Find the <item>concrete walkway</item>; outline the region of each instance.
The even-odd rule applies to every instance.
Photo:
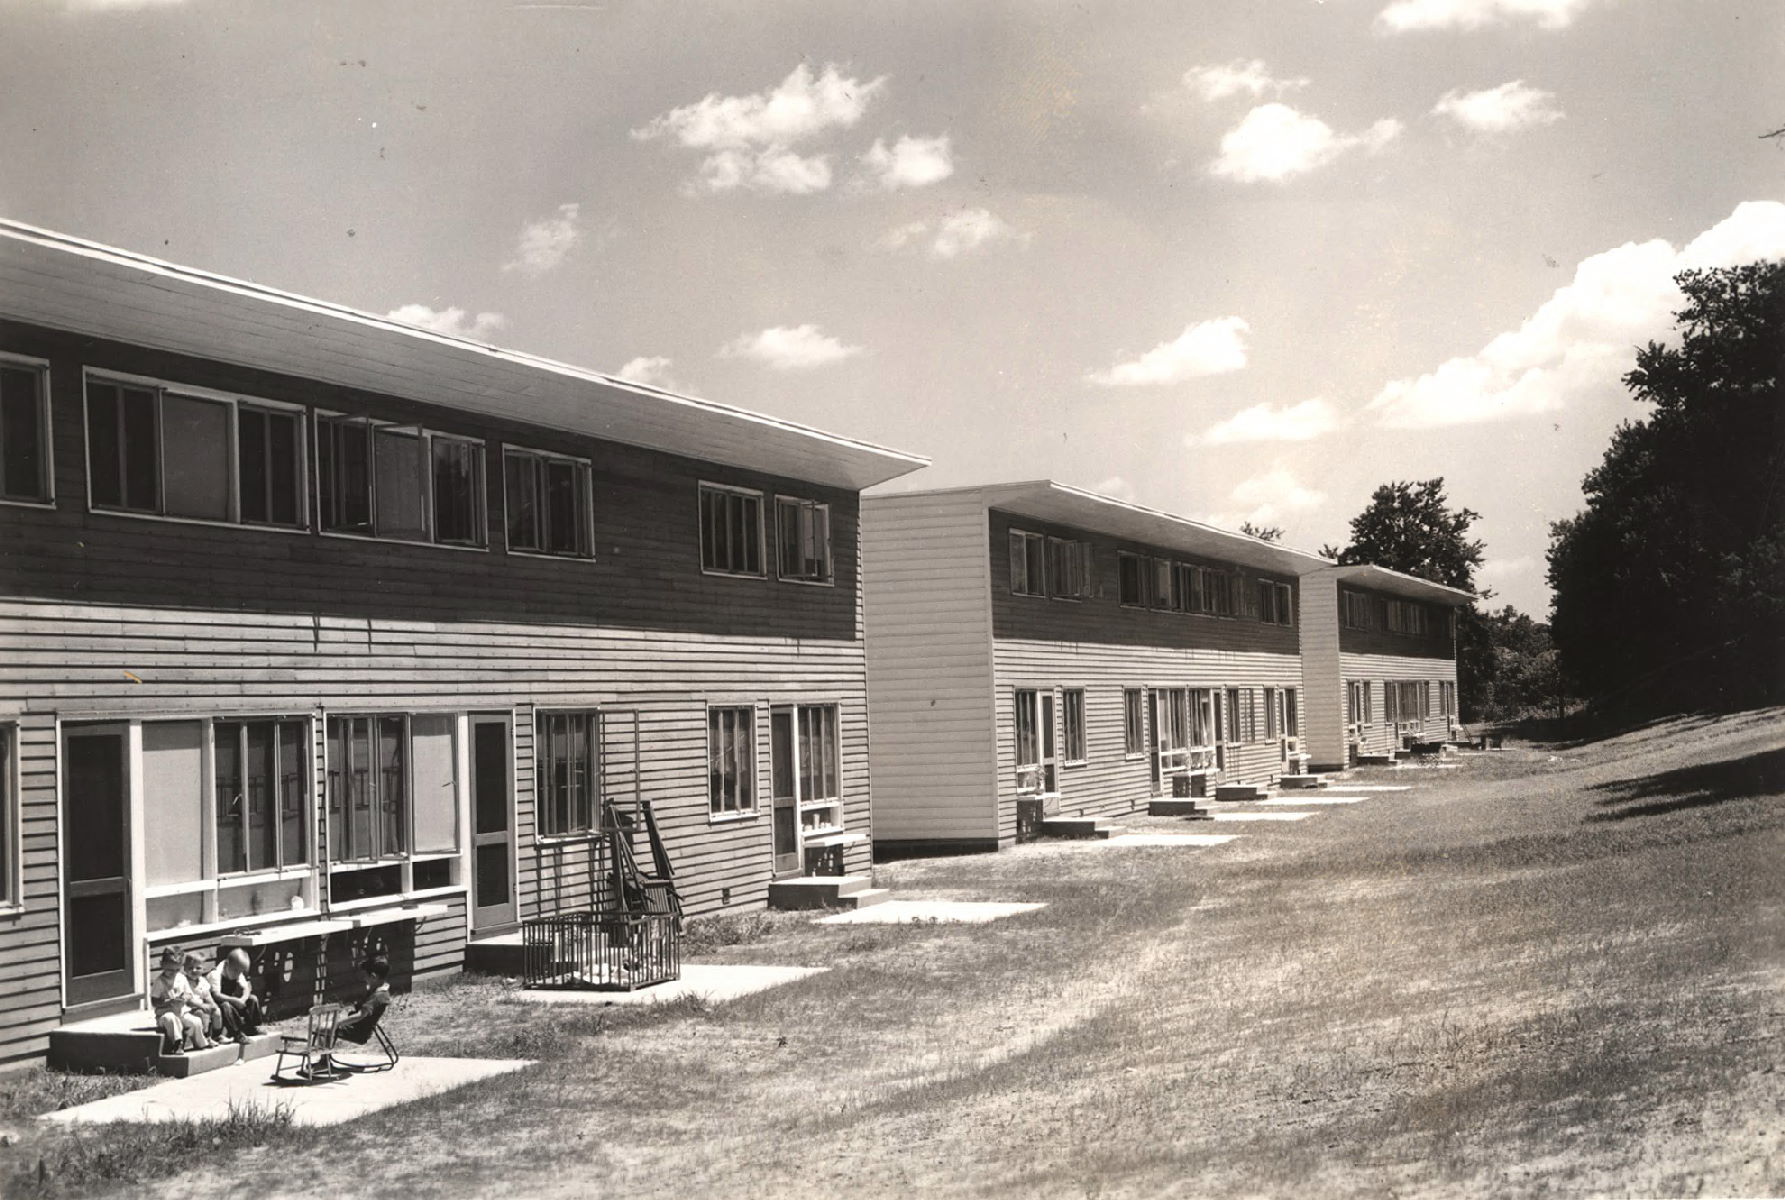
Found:
[[[721,1002],[796,981],[821,972],[824,968],[743,964],[734,965],[684,963],[679,979],[631,991],[552,989],[519,989],[512,995],[515,1002],[598,1006],[617,1005],[640,1005],[673,1001],[689,997],[698,997],[709,1003]]]
[[[1235,811],[1231,812],[1212,812],[1208,819],[1219,822],[1286,822],[1299,821],[1318,815],[1311,812],[1280,812]],[[1288,799],[1284,798],[1282,802],[1287,803]]]
[[[1153,833],[1136,833],[1121,833],[1104,840],[1084,843],[1089,846],[1118,848],[1137,847],[1200,848],[1222,845],[1237,839],[1238,834]]]
[[[242,1110],[255,1109],[270,1113],[288,1107],[294,1124],[310,1126],[337,1125],[395,1105],[402,1104],[531,1065],[530,1060],[404,1057],[392,1071],[352,1075],[336,1081],[306,1085],[281,1085],[270,1082],[271,1060],[257,1060],[44,1114],[44,1120],[73,1124],[116,1122],[167,1122],[222,1119]]]
[[[1307,805],[1342,805],[1360,803],[1366,798],[1362,796],[1330,795],[1325,794],[1317,795],[1298,794],[1294,796],[1277,796],[1268,798],[1257,802],[1263,806],[1296,807]]]
[[[927,923],[983,923],[1037,910],[1047,905],[1040,903],[903,900],[892,900],[868,907],[821,918],[815,923],[832,925]]]

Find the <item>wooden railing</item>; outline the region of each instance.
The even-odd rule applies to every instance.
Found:
[[[676,915],[667,912],[642,915],[610,916],[584,911],[523,920],[523,987],[608,990],[631,990],[679,978],[680,933]]]

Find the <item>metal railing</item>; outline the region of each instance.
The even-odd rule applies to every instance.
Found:
[[[606,990],[631,990],[679,978],[681,936],[678,917],[672,913],[610,915],[586,911],[523,919],[523,987]]]

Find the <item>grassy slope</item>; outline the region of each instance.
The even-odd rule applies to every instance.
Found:
[[[697,1195],[953,1193],[1007,1195],[1312,1193],[1785,1193],[1785,1084],[1775,1066],[1785,1015],[1785,814],[1778,711],[1713,722],[1682,721],[1584,747],[1521,749],[1468,759],[1460,771],[1382,773],[1376,781],[1420,785],[1298,823],[1224,827],[1249,836],[1215,851],[1027,846],[1000,856],[899,864],[880,873],[904,893],[1050,901],[1046,911],[980,928],[817,927],[784,918],[763,922],[760,939],[712,957],[833,966],[829,975],[708,1011],[546,1013],[504,1001],[499,985],[479,980],[417,994],[396,1025],[412,1053],[527,1054],[545,1061],[521,1075],[377,1115],[344,1132],[272,1132],[267,1147],[230,1150],[164,1186],[195,1194],[378,1193]]]

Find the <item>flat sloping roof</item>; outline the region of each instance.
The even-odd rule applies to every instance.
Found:
[[[1337,579],[1364,587],[1405,597],[1461,607],[1476,599],[1470,592],[1379,566],[1367,565],[1334,567],[1333,572]]]
[[[924,467],[926,459],[754,412],[612,377],[568,364],[401,324],[384,317],[171,263],[14,221],[0,219],[0,317],[439,405],[856,491]]]
[[[877,499],[891,500],[926,494],[976,492],[984,506],[1041,521],[1070,526],[1152,546],[1290,576],[1302,576],[1333,565],[1333,561],[1308,552],[1054,481],[1041,480],[919,492],[902,492],[864,499],[870,505]]]

